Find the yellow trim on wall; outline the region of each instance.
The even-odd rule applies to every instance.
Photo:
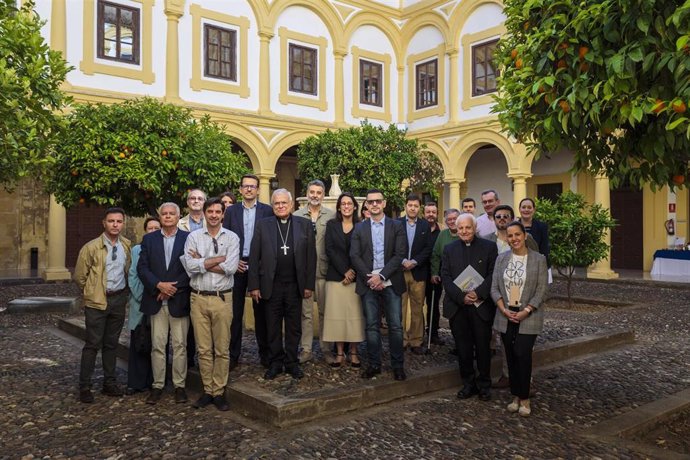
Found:
[[[279,102],[284,105],[293,104],[316,108],[322,111],[326,111],[328,107],[326,96],[327,91],[326,84],[326,49],[329,41],[324,37],[316,37],[292,31],[284,27],[279,27],[280,45],[280,87]],[[303,95],[298,93],[288,91],[288,73],[289,65],[288,46],[289,42],[295,42],[310,45],[317,48],[318,73],[317,92],[316,96]]]
[[[153,25],[153,10],[154,0],[129,0],[141,4],[141,24],[140,28],[141,40],[140,47],[141,65],[132,65],[124,63],[119,65],[96,61],[95,50],[97,37],[95,31],[97,19],[96,15],[95,0],[84,0],[83,13],[83,58],[80,64],[80,70],[87,75],[102,74],[142,81],[146,84],[152,84],[156,80],[153,72],[152,61],[153,48],[152,43]]]
[[[463,92],[462,104],[461,105],[463,110],[468,110],[473,107],[493,103],[493,98],[491,94],[487,94],[479,96],[472,96],[472,86],[473,82],[472,75],[472,46],[498,38],[507,32],[505,25],[500,25],[472,34],[466,34],[462,37],[461,41],[463,52],[463,76],[462,80]]]
[[[248,79],[248,31],[251,21],[246,17],[237,17],[206,9],[197,4],[192,4],[189,9],[192,16],[192,77],[189,82],[193,91],[207,90],[233,94],[236,94],[243,98],[248,98],[250,94]],[[220,79],[215,79],[202,76],[202,62],[204,58],[202,51],[202,32],[203,18],[231,26],[238,31],[237,54],[239,58],[237,62],[237,83]]]
[[[570,173],[566,173],[550,175],[542,175],[532,176],[531,178],[527,178],[527,197],[534,198],[537,196],[537,185],[560,183],[562,184],[562,189],[564,192],[570,190],[571,177]]]
[[[367,118],[381,120],[390,123],[392,119],[390,107],[391,93],[391,79],[390,75],[391,59],[390,54],[383,54],[361,49],[361,48],[354,46],[351,48],[352,62],[352,108],[351,113],[353,117],[362,118]],[[360,103],[360,59],[364,59],[382,64],[383,74],[383,90],[380,92],[383,99],[382,107],[377,109],[378,107]]]
[[[446,82],[445,67],[445,44],[441,44],[435,48],[425,52],[408,56],[407,60],[408,74],[408,111],[407,118],[408,122],[427,117],[434,116],[442,116],[446,114],[445,93]],[[416,109],[416,65],[435,59],[434,58],[438,59],[437,78],[437,105],[430,107],[420,109]],[[401,85],[403,82],[397,82]]]

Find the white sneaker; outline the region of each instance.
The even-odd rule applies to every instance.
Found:
[[[531,416],[531,409],[529,400],[525,400],[520,402],[519,408],[518,412],[520,416],[527,417]]]
[[[515,397],[513,400],[510,404],[507,405],[507,410],[512,413],[518,412],[520,406],[519,405],[519,398]]]
[[[302,364],[312,360],[312,352],[309,350],[303,350],[299,352],[298,359],[299,363]]]

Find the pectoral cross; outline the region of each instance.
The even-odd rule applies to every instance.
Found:
[[[287,251],[289,248],[286,244],[285,242],[281,248],[282,249],[285,256],[287,255]]]

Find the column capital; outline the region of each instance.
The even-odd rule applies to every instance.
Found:
[[[164,12],[169,19],[173,19],[178,20],[184,14],[185,0],[165,0]]]
[[[446,54],[451,58],[455,58],[457,57],[459,53],[459,49],[455,47],[451,47],[446,49]]]
[[[466,178],[445,178],[444,181],[445,182],[449,184],[449,186],[458,186],[466,182]]]
[[[267,42],[271,40],[274,36],[275,35],[272,30],[261,30],[257,33],[260,39],[260,41],[265,41]]]
[[[334,57],[337,59],[338,59],[342,60],[348,53],[346,49],[334,49],[333,52]]]
[[[507,176],[511,179],[516,182],[524,182],[532,177],[532,174],[518,173],[508,173]]]

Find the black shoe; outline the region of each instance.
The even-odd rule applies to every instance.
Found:
[[[230,358],[229,363],[229,371],[233,371],[235,369],[239,366],[239,362],[238,359]]]
[[[80,402],[85,403],[92,403],[94,402],[94,398],[93,394],[90,389],[86,388],[87,389],[81,389],[79,392],[79,398]]]
[[[149,394],[149,395],[146,400],[147,405],[148,404],[156,404],[160,399],[162,395],[162,389],[152,389]]]
[[[269,369],[270,365],[270,362],[268,357],[266,356],[261,356],[260,359],[260,363],[265,369]]]
[[[175,403],[184,403],[188,401],[188,398],[185,389],[181,387],[175,389],[174,397]]]
[[[479,391],[479,395],[478,398],[482,401],[489,401],[491,400],[491,396],[490,389],[486,388],[487,389],[482,389]]]
[[[411,347],[411,352],[414,354],[418,355],[422,355],[426,354],[427,349],[423,346],[417,346],[415,347]]]
[[[224,395],[220,395],[213,397],[213,403],[218,410],[221,411],[228,411],[230,407]]]
[[[107,396],[118,397],[120,397],[124,395],[124,391],[121,386],[115,383],[111,383],[103,386],[102,393],[103,394]]]
[[[278,375],[282,373],[283,371],[282,367],[269,367],[265,373],[264,375],[264,379],[267,380],[271,380],[275,379]]]
[[[471,397],[479,392],[476,386],[464,386],[459,392],[458,390],[457,397],[460,399],[467,399]]]
[[[304,377],[304,373],[299,365],[296,365],[286,370],[291,375],[293,379],[300,379]]]
[[[209,394],[205,393],[199,398],[199,399],[192,404],[193,407],[197,409],[203,408],[210,404],[210,403],[214,402],[214,397]]]
[[[378,367],[368,366],[365,371],[362,372],[361,377],[362,378],[366,379],[370,379],[381,373],[381,368]]]
[[[406,380],[406,376],[405,372],[403,368],[396,368],[392,370],[394,375],[394,380],[398,381],[402,381]]]

